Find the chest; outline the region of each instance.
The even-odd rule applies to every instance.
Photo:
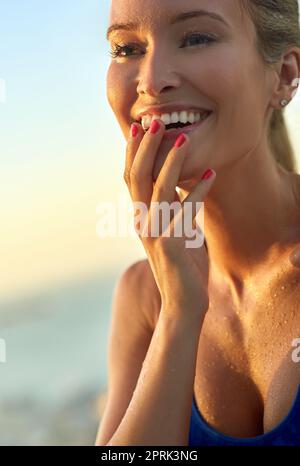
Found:
[[[240,306],[228,297],[215,291],[210,293],[210,306],[204,321],[199,342],[194,387],[196,403],[204,419],[218,431],[234,437],[253,437],[272,430],[285,418],[293,404],[300,381],[300,362],[294,362],[292,355],[295,350],[294,340],[300,337],[300,272],[295,271],[268,283],[257,283],[247,290],[247,296]]]

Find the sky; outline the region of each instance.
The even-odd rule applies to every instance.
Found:
[[[105,88],[105,74],[110,59],[105,38],[109,2],[94,0],[43,0],[0,0],[0,77],[6,81],[6,103],[0,105],[0,191],[1,195],[0,252],[0,298],[12,296],[71,278],[118,266],[123,259],[125,263],[134,259],[139,250],[135,240],[118,240],[119,255],[111,254],[115,249],[115,239],[100,239],[96,233],[97,216],[95,207],[102,201],[115,199],[120,191],[124,195],[122,168],[124,149],[123,136],[106,101]]]
[[[121,196],[129,198],[123,179],[125,140],[106,98],[105,77],[110,60],[105,34],[109,19],[109,0],[0,0],[0,78],[6,81],[6,103],[0,103],[0,216],[0,299],[8,299],[76,277],[125,266],[145,255],[137,238],[98,238],[96,231],[97,218],[96,207],[100,202],[115,201]],[[292,140],[296,147],[300,147],[300,126],[299,121],[300,99],[298,94],[294,102],[285,110]]]

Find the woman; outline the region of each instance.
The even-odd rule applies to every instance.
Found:
[[[300,37],[297,0],[233,0],[229,2],[201,0],[112,0],[108,35],[112,58],[107,77],[108,100],[128,141],[124,176],[133,202],[143,202],[148,208],[148,217],[142,217],[137,230],[149,259],[134,264],[122,274],[115,291],[109,350],[109,376],[108,399],[95,445],[300,445],[300,364],[295,354],[300,334],[300,176],[295,173],[294,160],[282,112],[294,95],[300,72]],[[186,247],[186,236],[162,236],[163,225],[157,237],[149,235],[154,202],[181,202],[183,207],[192,202],[194,226],[197,203],[205,200],[205,247]],[[176,212],[170,219],[171,233],[181,215]]]

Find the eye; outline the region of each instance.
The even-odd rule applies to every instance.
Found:
[[[126,58],[132,56],[131,53],[123,55],[129,50],[137,50],[137,44],[125,44],[121,45],[117,44],[114,44],[108,54],[113,58],[121,57],[122,58]],[[194,33],[189,33],[184,36],[183,41],[183,45],[190,40],[196,40],[197,43],[193,45],[208,45],[211,43],[216,41],[216,39],[206,34]],[[183,46],[179,47],[183,49]]]
[[[195,42],[197,43],[193,45],[199,45],[199,41],[201,45],[202,44],[209,44],[216,41],[216,39],[206,34],[194,33],[189,33],[184,36],[183,43],[185,43],[191,40],[197,41]]]
[[[123,57],[121,58],[125,58],[129,55],[123,55],[124,52],[129,49],[135,49],[136,47],[132,44],[123,44],[125,45],[114,44],[110,51],[109,50],[109,54],[112,58]]]

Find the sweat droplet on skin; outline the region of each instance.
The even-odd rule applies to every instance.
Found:
[[[216,419],[215,415],[208,413],[206,415],[206,421],[210,424],[214,423]]]
[[[296,267],[300,268],[300,248],[298,247],[293,251],[292,252],[289,257],[291,264],[295,267]]]

